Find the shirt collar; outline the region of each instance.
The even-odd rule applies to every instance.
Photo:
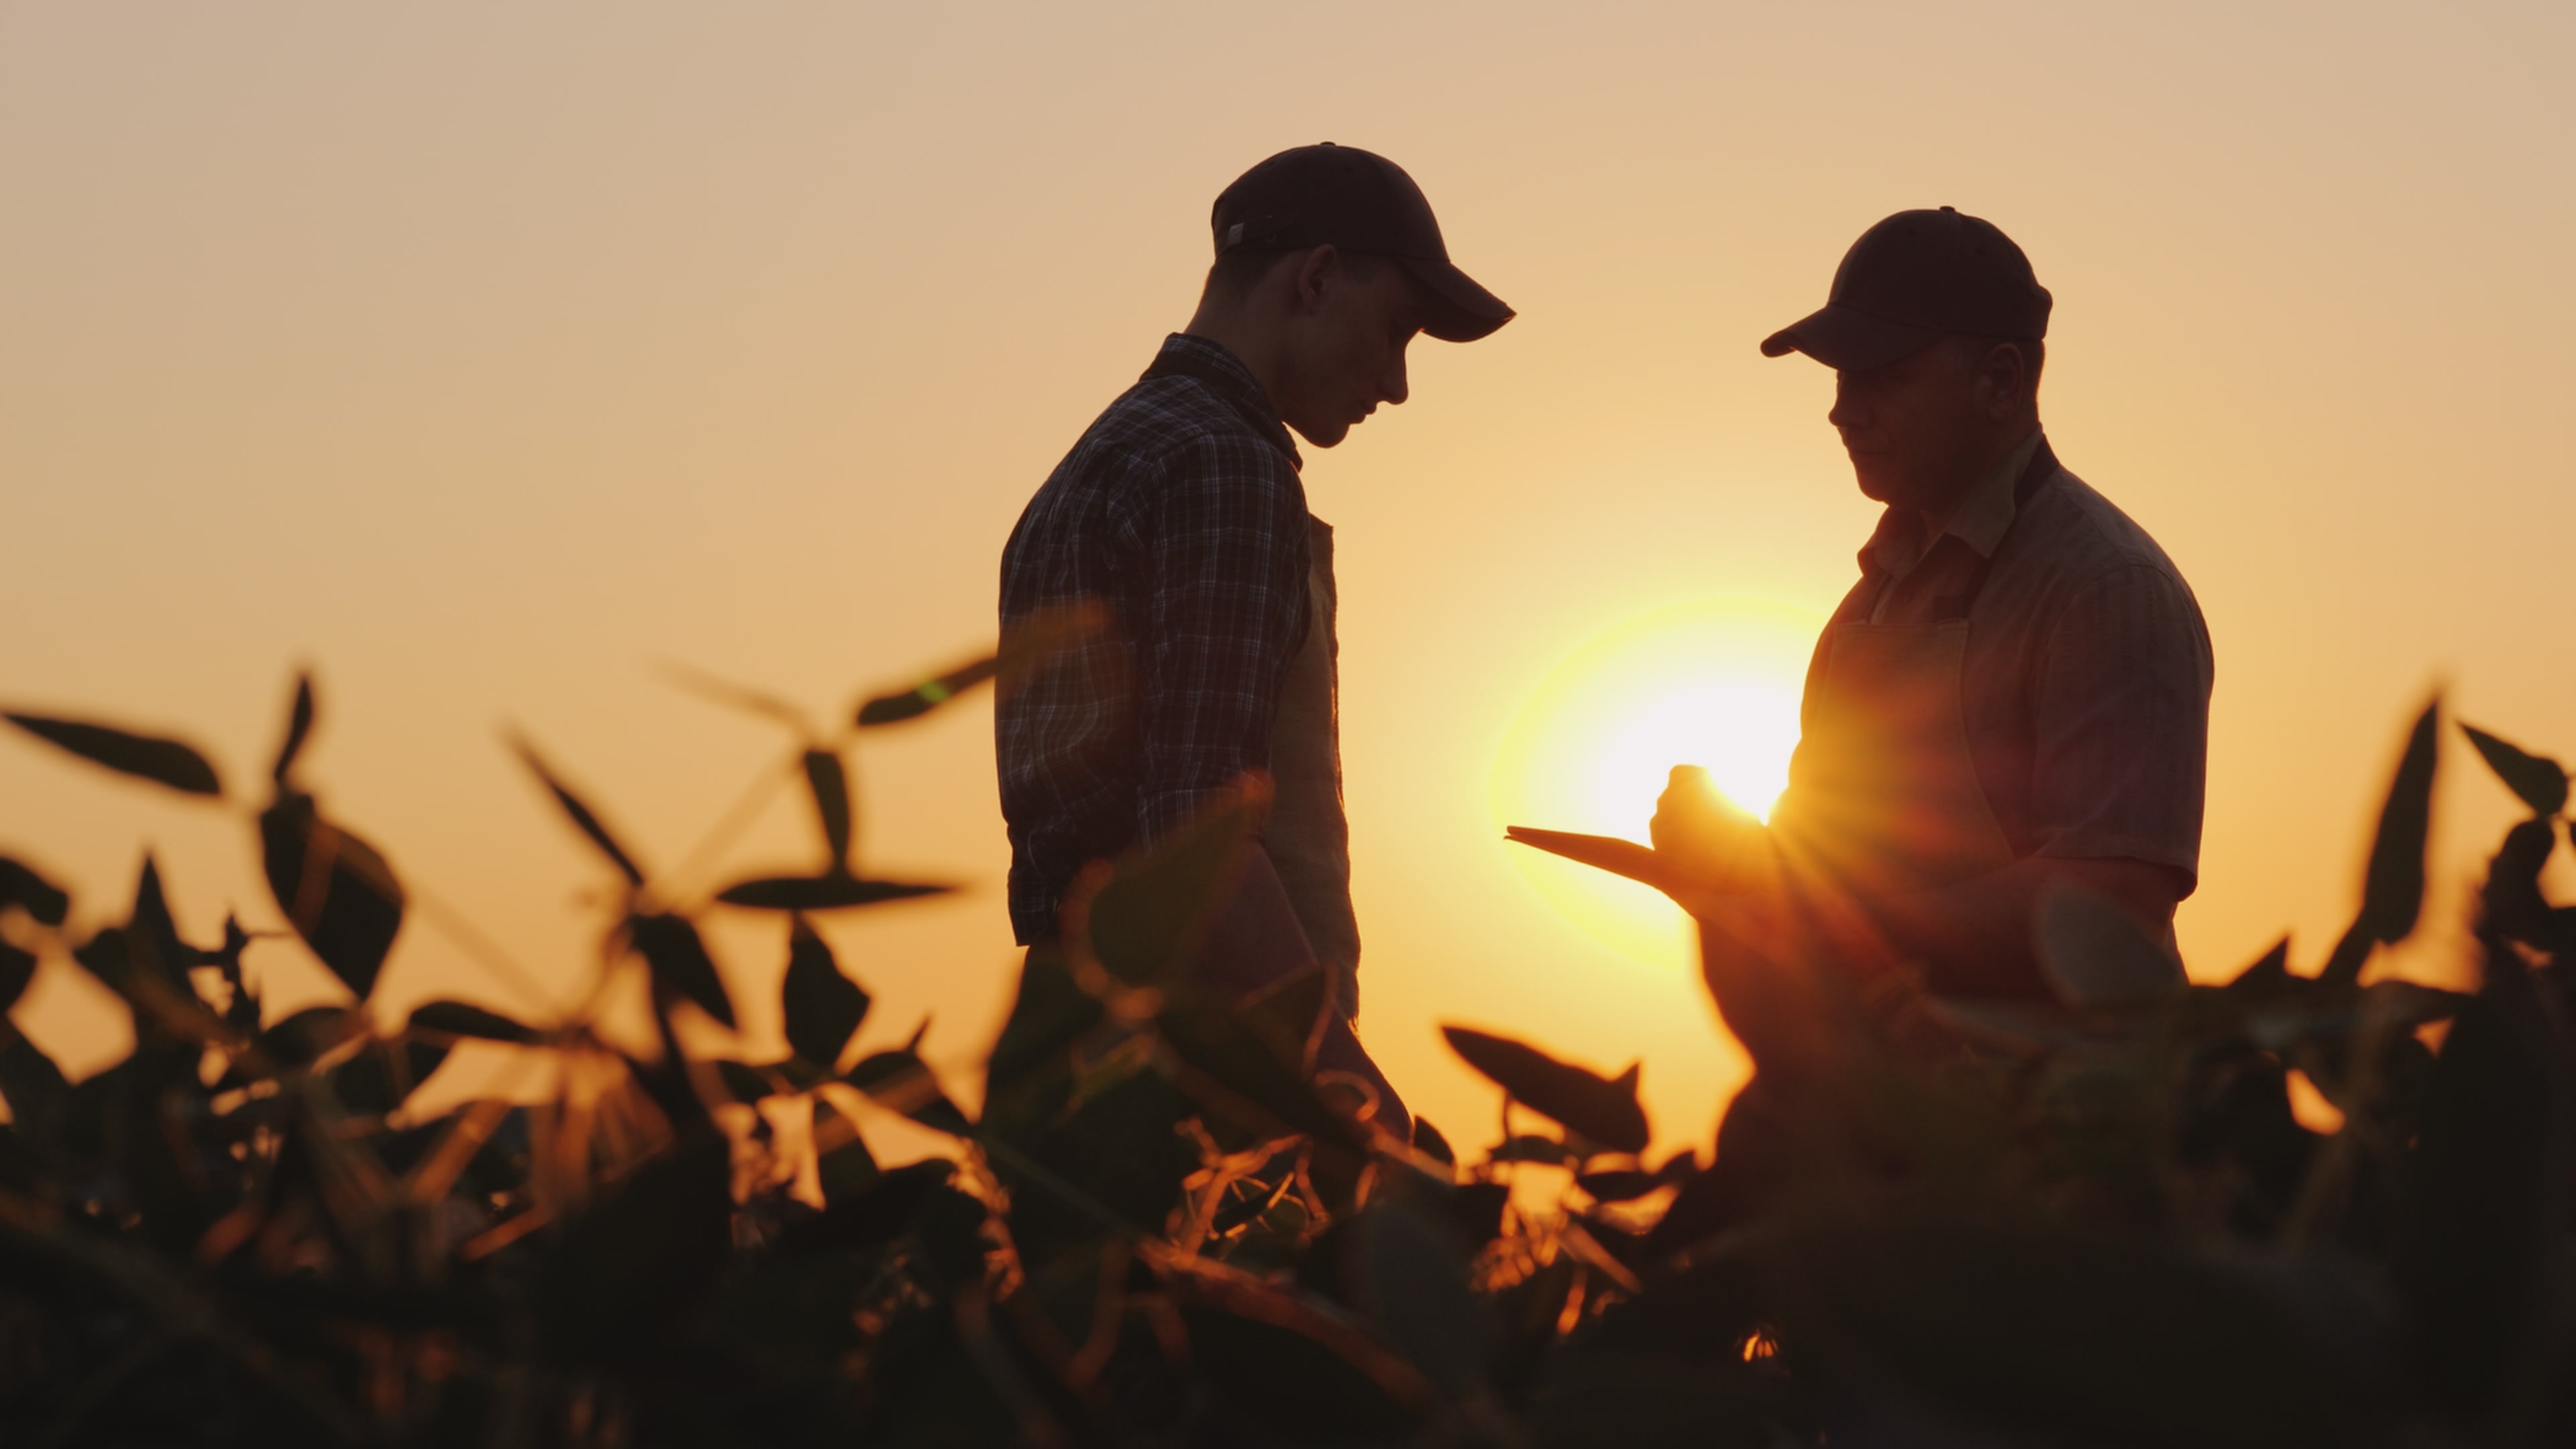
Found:
[[[1157,357],[1140,380],[1166,376],[1184,376],[1203,383],[1287,458],[1292,467],[1302,471],[1301,455],[1258,379],[1229,349],[1209,339],[1184,333],[1168,334]]]
[[[2036,429],[1974,484],[1942,534],[1959,540],[1981,558],[1991,558],[2017,516],[2016,486],[2044,441],[2044,433]],[[1924,539],[1918,514],[1889,507],[1858,557],[1864,573],[1903,576],[1928,553],[1937,539]]]

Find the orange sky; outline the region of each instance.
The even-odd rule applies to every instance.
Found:
[[[1492,816],[1495,762],[1530,696],[1569,655],[1641,614],[1711,597],[1829,608],[1872,520],[1823,421],[1830,376],[1753,344],[1815,303],[1850,237],[1891,209],[1954,203],[2011,231],[2059,298],[2042,405],[2061,456],[2157,534],[2198,590],[2219,651],[2204,886],[2180,920],[2195,971],[2222,975],[2295,926],[2312,961],[2340,923],[2377,783],[2411,705],[2444,678],[2465,715],[2535,747],[2576,750],[2568,390],[2576,380],[2575,13],[2562,4],[1340,6],[869,7],[836,5],[237,4],[15,4],[0,17],[0,494],[8,524],[0,700],[185,728],[247,786],[267,758],[294,664],[318,668],[327,712],[309,767],[337,811],[566,993],[584,965],[601,876],[497,744],[505,721],[538,737],[657,861],[675,860],[783,741],[660,683],[653,662],[678,658],[830,708],[988,637],[997,547],[1028,492],[1189,309],[1205,259],[1207,202],[1242,166],[1282,146],[1328,138],[1389,153],[1426,186],[1460,261],[1522,310],[1490,343],[1416,346],[1413,398],[1307,462],[1313,506],[1339,529],[1347,755],[1370,1041],[1420,1107],[1472,1138],[1493,1100],[1436,1042],[1440,1020],[1520,1033],[1611,1070],[1640,1055],[1660,1137],[1699,1139],[1738,1068],[1691,976],[1620,954],[1560,916],[1504,854]],[[853,920],[835,932],[892,1039],[934,1010],[933,1057],[972,1061],[1011,967],[983,705],[862,754],[872,860],[973,885],[963,899]],[[0,843],[81,886],[93,921],[129,888],[141,842],[161,850],[191,928],[266,907],[238,823],[0,740]],[[435,992],[540,1011],[416,922],[381,993],[394,1008]],[[87,983],[50,966],[19,1018],[83,1070],[111,1051]],[[2445,798],[2445,879],[2459,881],[2508,806],[2458,753]],[[761,1033],[784,948],[756,921],[718,940]],[[785,796],[740,857],[746,866],[799,858],[808,825]],[[287,1006],[326,989],[296,948],[263,947]]]

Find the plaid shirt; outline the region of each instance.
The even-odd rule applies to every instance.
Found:
[[[1255,377],[1221,345],[1178,333],[1167,338],[1152,367],[1093,423],[1027,505],[1002,554],[1000,613],[1004,634],[1040,611],[1096,600],[1108,607],[1107,629],[1050,657],[997,698],[995,724],[1001,802],[1013,851],[1008,897],[1015,933],[1023,945],[1053,936],[1063,893],[1081,867],[1182,824],[1246,770],[1267,769],[1281,680],[1307,629],[1309,547],[1300,455]]]

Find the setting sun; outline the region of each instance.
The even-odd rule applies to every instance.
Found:
[[[1786,783],[1788,764],[1799,737],[1798,704],[1806,661],[1822,619],[1813,612],[1757,599],[1694,601],[1654,611],[1601,635],[1560,662],[1523,706],[1497,760],[1490,795],[1497,822],[1643,838],[1672,765],[1703,765],[1728,798],[1756,815],[1766,815]],[[1524,848],[1510,851],[1524,877],[1566,918],[1619,950],[1653,964],[1681,964],[1689,943],[1680,913],[1648,887]]]

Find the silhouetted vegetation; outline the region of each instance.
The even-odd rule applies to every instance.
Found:
[[[2576,1232],[2571,1232],[2571,914],[2539,889],[2568,797],[2560,767],[2472,731],[2476,747],[2531,809],[2497,853],[2475,924],[2485,980],[2473,995],[2363,977],[2374,952],[2416,929],[2439,721],[2417,723],[2383,815],[2356,924],[2314,976],[2292,973],[2286,942],[2224,986],[2145,994],[2156,949],[2115,912],[2062,900],[2042,925],[2059,1008],[1935,1002],[1905,977],[1801,962],[1718,991],[1761,1076],[1719,1132],[1716,1155],[1650,1162],[1635,1068],[1610,1078],[1516,1042],[1452,1028],[1452,1046],[1504,1093],[1498,1142],[1468,1164],[1426,1122],[1408,1145],[1376,1127],[1364,1089],[1309,1069],[1330,990],[1319,973],[1230,1004],[1184,979],[1194,932],[1256,820],[1254,793],[1080,889],[1062,945],[1029,959],[975,1119],[952,1103],[912,1046],[852,1057],[871,1000],[805,918],[937,890],[859,874],[841,731],[800,749],[825,861],[813,875],[737,882],[704,906],[671,895],[595,807],[526,746],[522,754],[621,893],[590,1001],[635,971],[648,981],[659,1050],[621,1051],[583,1013],[539,1023],[453,1000],[384,1021],[367,1004],[408,903],[386,860],[297,782],[315,703],[300,685],[254,832],[277,912],[351,998],[269,1020],[248,955],[295,949],[230,923],[214,945],[183,937],[148,859],[123,923],[74,936],[66,893],[27,864],[0,861],[0,1002],[15,1002],[43,955],[77,961],[131,1009],[132,1055],[74,1086],[15,1029],[0,1028],[0,1439],[12,1444],[971,1445],[2543,1444],[2576,1441]],[[733,996],[697,925],[709,908],[778,915],[788,1057],[753,1063],[685,1050],[690,1015],[733,1022]],[[182,742],[14,714],[16,725],[88,760],[180,791],[222,796],[219,771]],[[403,1106],[461,1041],[491,1042],[554,1069],[543,1101],[477,1100],[423,1121]],[[883,1167],[853,1129],[869,1113],[898,1113],[953,1140],[954,1156]],[[986,663],[865,706],[852,728],[896,724],[991,676]],[[2293,1071],[2345,1114],[2330,1137],[2293,1118]]]

